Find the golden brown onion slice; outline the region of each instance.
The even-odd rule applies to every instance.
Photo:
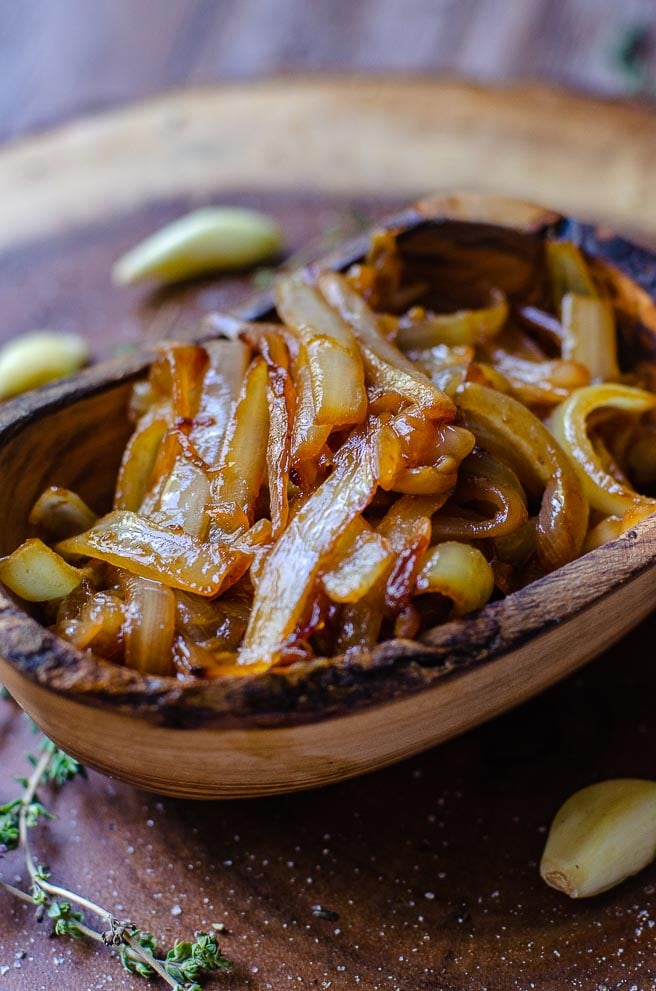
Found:
[[[158,525],[151,520],[128,511],[115,511],[100,519],[89,531],[58,543],[57,550],[66,556],[91,558],[101,560],[134,574],[186,591],[212,598],[237,581],[246,571],[253,556],[236,547],[218,543],[201,542],[178,529],[174,530]]]
[[[607,407],[638,417],[656,407],[656,395],[632,387],[615,384],[591,385],[578,391],[552,412],[549,423],[554,435],[570,457],[578,472],[582,486],[591,507],[605,514],[620,516],[636,502],[644,498],[632,489],[613,478],[604,468],[587,432],[587,419],[594,412]]]
[[[474,383],[465,383],[458,396],[458,404],[467,425],[475,434],[479,445],[510,466],[529,493],[542,494],[540,511],[536,530],[538,555],[542,564],[549,570],[554,570],[578,556],[581,552],[587,529],[588,506],[579,477],[574,465],[548,430],[528,409],[515,399]]]

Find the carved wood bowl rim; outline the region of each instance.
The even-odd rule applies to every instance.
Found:
[[[50,632],[0,588],[0,676],[6,665],[21,677],[24,698],[30,698],[26,681],[82,704],[117,711],[163,727],[212,729],[288,727],[332,719],[420,693],[496,661],[559,625],[570,622],[635,581],[656,566],[656,516],[642,522],[617,539],[589,553],[506,598],[487,605],[474,616],[434,627],[421,641],[397,640],[384,641],[360,659],[332,658],[275,670],[260,676],[187,682],[145,675],[90,656]],[[455,193],[429,197],[373,227],[402,231],[447,220],[490,224],[542,236],[550,233],[579,242],[589,256],[610,262],[635,284],[642,312],[656,333],[656,255],[624,239],[532,204],[493,195]],[[134,380],[145,372],[155,351],[144,349],[100,364],[66,380],[10,401],[0,410],[0,451],[29,425],[70,404]],[[340,269],[362,256],[370,231],[322,259],[322,263]],[[270,293],[261,293],[236,312],[247,319],[261,318],[273,308]],[[546,686],[548,678],[535,688],[518,694],[517,702]],[[568,669],[573,670],[591,656],[583,651]],[[608,644],[627,631],[608,631]],[[649,612],[648,604],[632,625]]]

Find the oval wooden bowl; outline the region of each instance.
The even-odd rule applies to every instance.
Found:
[[[142,675],[82,653],[52,634],[10,596],[0,593],[0,679],[46,734],[87,765],[150,790],[181,797],[224,798],[264,795],[323,785],[379,768],[443,741],[527,699],[577,668],[623,635],[651,610],[656,592],[656,516],[617,539],[471,617],[436,627],[420,641],[387,641],[358,662],[338,658],[271,672],[257,678],[234,678],[187,683]],[[429,199],[390,219],[385,226],[395,230],[408,264],[432,265],[436,258],[447,277],[449,264],[462,264],[463,252],[484,250],[497,283],[512,299],[540,264],[546,235],[580,243],[612,293],[619,315],[621,349],[628,361],[656,353],[656,257],[640,247],[538,207],[495,197],[455,195]],[[72,487],[99,511],[109,507],[120,456],[131,429],[125,413],[131,382],[146,371],[151,355],[139,353],[95,367],[71,379],[15,400],[0,412],[0,553],[9,553],[28,533],[27,515],[38,494],[50,483]],[[369,234],[321,261],[342,268],[362,255]],[[240,312],[250,318],[271,317],[271,299],[265,293]]]

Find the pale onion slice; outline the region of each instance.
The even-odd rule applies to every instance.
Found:
[[[458,404],[466,424],[475,434],[479,445],[510,467],[530,494],[542,494],[541,506],[536,530],[538,556],[545,567],[552,571],[580,555],[587,530],[588,505],[578,473],[572,461],[542,422],[529,410],[515,399],[475,383],[465,383],[458,396]]]
[[[67,556],[86,557],[104,561],[127,571],[172,587],[211,598],[236,582],[246,571],[253,556],[238,548],[219,543],[203,543],[185,533],[160,526],[144,517],[128,511],[114,511],[101,519],[87,532],[60,542],[56,549]]]
[[[157,522],[167,526],[178,526],[191,536],[202,539],[207,531],[209,521],[208,508],[210,501],[210,483],[204,471],[185,456],[179,456],[162,489],[157,511],[152,514],[152,518]]]
[[[584,547],[586,552],[594,549],[618,537],[629,530],[643,520],[656,513],[656,500],[650,500],[645,498],[635,504],[625,512],[623,516],[610,516],[606,517],[590,529]]]
[[[173,424],[188,429],[192,426],[192,421],[198,412],[204,378],[209,362],[209,357],[205,348],[197,344],[175,343],[160,346],[161,356],[151,367],[150,380],[156,389],[171,399]]]
[[[563,297],[568,293],[572,292],[583,296],[598,297],[598,293],[584,257],[579,248],[571,242],[565,241],[546,241],[545,246],[546,260],[552,286],[554,301],[559,313]]]
[[[336,643],[336,653],[353,655],[373,648],[379,638],[381,626],[388,607],[393,610],[407,609],[415,585],[418,562],[430,543],[431,533],[430,517],[439,509],[444,500],[439,497],[425,497],[401,496],[390,508],[378,525],[376,532],[386,540],[392,551],[393,562],[359,601],[344,605],[340,617],[340,626]]]
[[[211,485],[212,504],[222,507],[220,519],[213,513],[213,518],[217,525],[217,532],[233,533],[242,527],[244,517],[252,524],[257,498],[265,475],[269,418],[267,395],[268,383],[267,365],[262,358],[257,357],[251,363],[231,419],[227,427],[219,461],[220,467]]]
[[[362,423],[367,413],[367,400],[362,359],[352,330],[326,302],[322,295],[300,273],[281,280],[275,286],[276,309],[284,321],[296,329],[307,353],[315,410],[314,422],[318,425],[329,425],[336,428]]]
[[[160,582],[133,575],[129,575],[124,582],[126,601],[126,620],[124,630],[125,662],[127,666],[144,673],[165,676],[174,673],[172,652],[176,613],[174,592]]]
[[[156,418],[139,424],[132,435],[124,452],[117,481],[114,504],[115,509],[137,512],[141,507],[147,492],[160,447],[167,431],[168,421],[162,418]]]
[[[644,499],[637,492],[614,479],[604,468],[587,432],[587,419],[590,414],[607,406],[622,413],[638,416],[656,407],[656,395],[636,388],[617,384],[590,385],[579,390],[553,411],[549,421],[551,430],[576,467],[584,491],[591,507],[607,515],[621,515],[635,503]]]
[[[319,455],[331,432],[332,426],[328,424],[319,425],[316,421],[317,411],[312,389],[312,383],[309,359],[305,347],[290,329],[286,328],[285,335],[290,351],[290,371],[296,395],[295,415],[292,426],[290,458],[291,464],[298,473],[299,467],[306,462],[313,460]]]
[[[393,344],[384,338],[379,328],[376,315],[350,286],[344,277],[334,272],[324,272],[318,279],[319,288],[325,297],[352,329],[360,344],[365,368],[367,384],[372,388],[370,398],[374,403],[382,401],[397,409],[404,404],[415,404],[425,409],[432,419],[453,420],[455,409],[450,399],[442,392]]]
[[[491,292],[492,301],[490,305],[479,309],[463,310],[448,314],[426,313],[421,307],[411,311],[404,317],[400,318],[395,343],[404,352],[419,349],[426,349],[441,345],[456,347],[476,345],[492,338],[499,334],[508,317],[509,309],[504,294],[496,289]]]
[[[491,367],[501,374],[510,387],[513,394],[525,405],[551,406],[562,402],[576,389],[588,385],[590,381],[590,373],[581,361],[557,359],[538,361],[522,358],[502,348],[493,347],[486,352]]]
[[[95,523],[97,516],[83,500],[74,492],[68,489],[50,485],[37,500],[32,509],[28,518],[30,524],[42,527],[55,539],[62,539],[88,529]]]
[[[421,496],[451,494],[456,483],[459,462],[454,458],[447,455],[438,458],[434,465],[429,465],[417,467],[405,467],[396,474],[390,484],[384,487],[400,493]]]
[[[474,349],[470,347],[461,347],[449,348],[444,345],[440,345],[427,349],[407,351],[406,355],[413,363],[417,367],[427,375],[436,388],[453,398],[457,390],[467,377],[468,370],[474,358]]]
[[[471,545],[452,541],[449,541],[430,547],[422,559],[416,581],[416,594],[438,593],[451,599],[454,605],[454,616],[465,615],[480,608],[488,602],[494,588],[494,576],[491,568],[481,551]]]
[[[334,471],[303,503],[292,517],[286,529],[274,545],[262,568],[239,660],[243,666],[263,662],[273,665],[280,658],[286,642],[296,629],[313,589],[323,561],[332,549],[341,532],[370,503],[378,484],[375,448],[379,423],[375,421],[366,429],[356,429],[336,454]]]
[[[279,333],[264,330],[257,338],[257,347],[266,363],[268,376],[267,399],[269,414],[269,426],[266,455],[266,470],[269,492],[270,513],[273,537],[279,536],[286,526],[289,509],[288,493],[291,458],[292,425],[294,420],[296,401],[295,391],[289,372],[289,352]]]
[[[198,453],[210,469],[218,467],[218,460],[231,412],[240,392],[250,358],[250,348],[240,340],[218,340],[205,342],[204,346],[209,358],[209,363],[203,381],[197,413],[189,433],[189,439]]]
[[[586,367],[593,382],[602,382],[619,378],[620,373],[617,355],[617,340],[613,308],[609,301],[568,291],[562,298],[561,314],[564,336],[562,347],[562,357],[577,362]]]
[[[337,561],[321,576],[324,589],[331,600],[338,603],[349,603],[356,602],[363,598],[377,581],[388,573],[392,566],[394,557],[393,552],[388,541],[374,530],[360,517],[356,517],[336,544],[334,555]]]
[[[32,602],[42,602],[60,599],[71,593],[80,583],[85,575],[82,571],[66,562],[61,556],[37,538],[30,538],[6,558],[0,559],[0,582],[24,600]]]

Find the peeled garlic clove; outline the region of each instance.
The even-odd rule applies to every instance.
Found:
[[[89,351],[87,342],[80,336],[76,334],[51,331],[37,331],[22,335],[6,343],[0,350],[0,399],[4,399],[43,385],[54,380],[68,376],[83,367],[89,361]]]
[[[589,786],[574,794],[559,810],[550,829],[540,866],[541,877],[551,886],[574,898],[587,897],[603,892],[641,870],[653,860],[656,854],[656,782],[637,779],[613,779]]]
[[[239,208],[207,207],[192,212],[162,228],[121,257],[113,266],[112,277],[115,284],[126,285],[149,279],[165,282],[174,282],[211,272],[243,268],[262,262],[277,253],[282,245],[282,236],[279,226],[269,217],[257,211]]]

